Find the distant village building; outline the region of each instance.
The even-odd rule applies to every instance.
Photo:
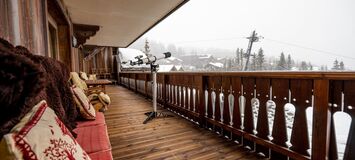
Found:
[[[179,71],[184,71],[182,67],[183,66],[168,65],[159,65],[158,73],[159,72],[171,72],[176,71],[174,72]]]
[[[222,63],[218,62],[212,63],[214,62],[209,62],[211,63],[208,63],[205,67],[206,70],[217,71],[223,70],[224,66]]]

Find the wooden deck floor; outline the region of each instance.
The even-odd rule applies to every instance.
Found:
[[[232,142],[226,140],[211,132],[201,128],[182,118],[177,116],[170,118],[155,119],[147,124],[142,124],[146,117],[144,113],[151,110],[151,102],[147,100],[143,97],[125,88],[118,86],[108,86],[107,91],[111,98],[112,103],[109,109],[105,114],[110,139],[112,147],[112,152],[114,159],[199,159],[203,160],[210,159],[258,159],[255,155],[246,151],[245,149]]]

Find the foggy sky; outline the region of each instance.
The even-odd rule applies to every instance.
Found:
[[[279,56],[281,52],[292,55],[295,60],[302,60],[309,61],[317,65],[328,65],[328,69],[332,68],[333,61],[337,59],[344,62],[347,69],[355,69],[355,0],[246,0],[190,0],[190,1],[147,33],[142,37],[168,44],[172,43],[178,46],[187,48],[192,47],[201,49],[218,48],[233,50],[240,48],[247,49],[248,41],[245,37],[249,36],[253,30],[265,38],[256,43],[253,48],[253,53],[262,47],[266,56]],[[319,50],[323,51],[327,53],[316,52]],[[310,49],[305,49],[301,47],[312,48]]]

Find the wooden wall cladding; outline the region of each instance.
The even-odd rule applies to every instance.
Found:
[[[46,1],[42,0],[0,0],[0,37],[6,39],[14,45],[20,45],[25,47],[29,49],[32,53],[45,56],[47,51],[47,42],[46,17],[45,19],[46,13]]]

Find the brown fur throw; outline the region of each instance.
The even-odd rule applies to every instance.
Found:
[[[75,121],[77,117],[77,112],[73,98],[68,81],[69,79],[69,71],[67,67],[62,63],[54,59],[32,54],[25,48],[20,46],[13,48],[7,44],[3,43],[3,47],[1,45],[0,41],[0,50],[7,52],[11,52],[11,54],[15,54],[24,58],[27,58],[28,61],[32,61],[38,69],[46,74],[39,76],[47,82],[37,83],[35,84],[38,85],[43,84],[44,86],[42,90],[38,95],[37,99],[40,98],[37,102],[37,104],[40,100],[46,100],[49,106],[54,110],[57,115],[63,122],[71,132],[76,126]],[[30,107],[33,107],[36,103],[35,103]],[[7,47],[4,49],[2,48],[5,46]]]
[[[0,44],[0,103],[1,107],[0,116],[0,139],[5,134],[9,132],[13,126],[15,126],[21,119],[35,104],[39,102],[41,98],[38,96],[43,90],[46,84],[44,76],[45,74],[43,70],[36,64],[32,61],[26,57],[21,55],[16,54],[9,49],[3,50]]]

